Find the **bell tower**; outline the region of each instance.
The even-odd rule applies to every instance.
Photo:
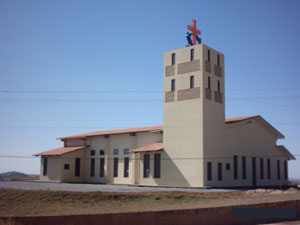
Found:
[[[183,186],[208,186],[206,180],[206,160],[213,157],[224,149],[225,118],[224,67],[224,55],[221,53],[203,44],[196,34],[201,34],[194,26],[188,26],[188,30],[192,27],[192,34],[187,33],[187,39],[191,34],[193,39],[187,47],[167,52],[164,55],[164,132],[163,136],[164,148],[168,154],[170,166],[178,172],[170,172],[169,177],[178,177],[174,185]],[[197,25],[194,21],[192,25]]]

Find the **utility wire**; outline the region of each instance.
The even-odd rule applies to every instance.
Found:
[[[161,93],[164,91],[160,90],[6,90],[2,89],[1,91],[0,89],[0,93],[68,93],[72,94],[81,93]],[[225,91],[240,92],[246,92],[265,91],[280,91],[278,90],[287,91],[295,91],[300,90],[300,88],[291,88],[285,87],[287,88],[266,88],[246,89],[229,89]]]
[[[234,158],[229,156],[225,157],[226,156],[222,157],[202,157],[184,158],[161,158],[161,160],[199,160],[218,159],[232,159]],[[121,160],[125,158],[125,157],[129,157],[129,155],[125,155],[123,156],[117,155],[113,157],[110,157],[106,158],[104,154],[102,157],[97,157],[99,158],[93,157],[82,157],[81,159],[87,160],[92,159],[97,159],[104,158],[109,160],[113,160],[114,158],[118,158]],[[274,158],[283,157],[283,155],[253,155],[249,156],[241,155],[243,156],[238,156],[238,158],[246,157],[247,158],[254,158],[252,157],[261,158]],[[20,156],[4,155],[0,155],[0,158],[35,158],[39,159],[39,156]],[[74,159],[77,157],[60,157],[57,159]],[[294,154],[292,155],[296,157],[300,156],[300,154]],[[139,160],[143,158],[139,158],[137,159],[131,158],[131,160]]]

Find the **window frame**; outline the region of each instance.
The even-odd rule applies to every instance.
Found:
[[[171,58],[171,65],[175,65],[176,61],[176,53],[172,53]]]
[[[193,47],[190,51],[190,61],[194,61],[194,49]]]
[[[194,88],[194,75],[191,75],[190,78],[190,88]]]
[[[176,91],[176,87],[175,84],[176,86],[175,79],[172,79],[171,82],[171,92],[175,92]]]
[[[90,163],[90,177],[94,177],[95,175],[95,158],[91,158]]]
[[[43,176],[47,176],[48,166],[48,157],[44,157],[43,160]]]
[[[150,178],[150,154],[146,153],[148,154],[144,154],[143,159],[144,157],[143,162],[144,160],[143,167],[144,167],[143,170],[143,178]]]
[[[208,181],[212,181],[212,162],[207,162],[207,179]]]
[[[127,178],[128,176],[129,178],[129,157],[124,157],[124,172],[123,176]]]
[[[100,158],[100,162],[98,163],[100,163],[99,168],[100,166],[99,176],[101,177],[105,177],[105,158]]]
[[[113,175],[114,177],[118,177],[118,170],[119,158],[118,157],[114,157],[114,159],[113,163],[114,161],[113,166]]]

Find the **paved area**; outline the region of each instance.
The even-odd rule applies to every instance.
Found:
[[[197,192],[195,193],[204,192],[225,192],[238,191],[235,189],[215,189],[193,188],[183,188],[161,187],[144,187],[138,186],[116,185],[92,184],[81,184],[59,183],[48,182],[30,181],[0,181],[0,188],[10,188],[14,189],[33,190],[47,190],[68,191],[91,192],[97,192],[95,191],[106,192],[149,192],[174,191]]]

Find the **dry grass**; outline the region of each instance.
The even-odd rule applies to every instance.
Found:
[[[103,213],[133,212],[142,211],[149,211],[192,208],[214,207],[219,206],[265,202],[300,199],[299,190],[292,193],[269,194],[271,193],[247,194],[246,192],[226,193],[201,193],[171,192],[141,193],[113,193],[91,192],[87,193],[81,192],[53,191],[44,191],[0,189],[0,216],[29,216],[52,215],[96,214]],[[4,224],[7,225],[15,225],[13,224]]]

